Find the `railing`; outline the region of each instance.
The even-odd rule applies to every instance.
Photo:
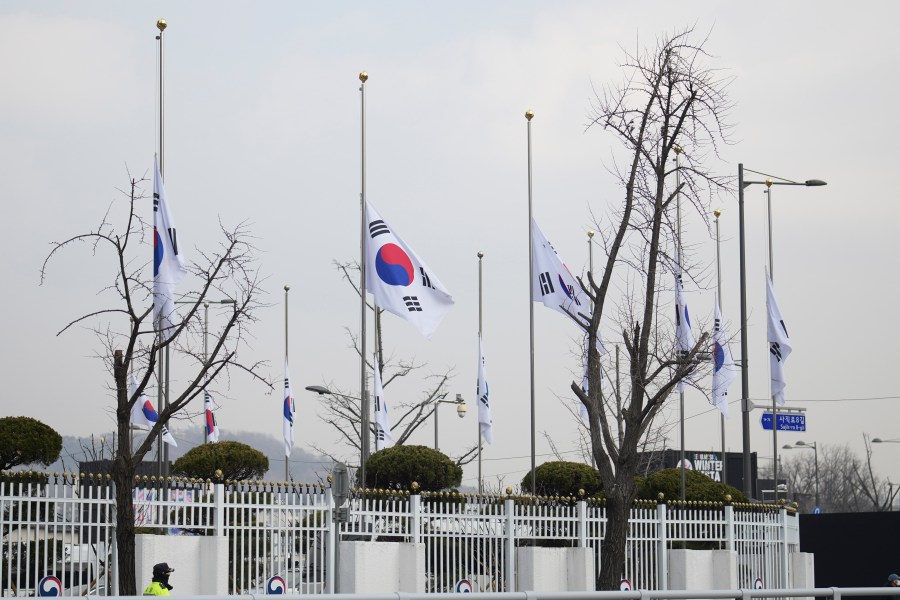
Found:
[[[563,497],[547,498],[526,496],[366,491],[353,490],[346,504],[337,512],[331,490],[320,484],[245,482],[215,483],[182,479],[166,481],[138,478],[134,494],[136,532],[173,535],[214,535],[228,537],[230,594],[264,594],[269,577],[280,575],[288,593],[319,594],[335,590],[335,541],[370,540],[422,543],[425,548],[426,590],[431,593],[453,592],[456,581],[469,579],[475,592],[515,592],[517,549],[529,546],[590,547],[598,573],[608,515],[603,501]],[[115,505],[113,488],[107,477],[38,474],[0,477],[0,526],[4,550],[0,562],[0,595],[37,595],[39,581],[50,575],[59,581],[45,580],[44,587],[58,585],[62,595],[105,595],[112,590],[115,549]],[[751,589],[759,578],[768,587],[786,587],[791,580],[789,554],[799,550],[799,533],[794,512],[783,506],[712,503],[636,501],[630,515],[623,576],[635,589],[664,590],[668,582],[667,552],[672,548],[729,549],[737,554],[739,586]]]

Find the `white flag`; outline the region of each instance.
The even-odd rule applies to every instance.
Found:
[[[477,382],[476,396],[478,400],[478,417],[480,430],[482,439],[491,445],[493,441],[492,426],[492,413],[489,398],[489,388],[485,371],[485,363],[482,338],[479,335]]]
[[[171,334],[171,330],[174,326],[173,315],[175,311],[174,298],[175,286],[188,274],[183,256],[179,251],[177,233],[167,201],[160,172],[155,157],[154,164],[154,256],[153,311],[154,327],[164,332],[167,339]]]
[[[532,248],[532,284],[534,301],[543,303],[547,307],[567,316],[571,313],[581,316],[586,322],[592,317],[588,298],[534,220],[531,221],[533,243]]]
[[[792,345],[782,316],[776,301],[771,280],[767,273],[766,277],[767,287],[767,312],[768,316],[767,335],[770,348],[770,363],[771,395],[778,405],[785,405],[784,391],[786,384],[784,369],[784,364],[792,351]]]
[[[410,322],[425,336],[430,339],[453,302],[452,296],[425,264],[389,227],[370,203],[366,202],[366,221],[368,225],[368,234],[365,247],[367,289],[373,296],[378,307],[382,308]]]
[[[727,338],[718,300],[716,298],[714,317],[713,348],[712,352],[713,368],[711,398],[711,403],[720,410],[724,416],[728,417],[728,400],[727,391],[736,376],[736,368]]]
[[[380,451],[388,446],[388,442],[393,442],[387,406],[384,398],[380,371],[376,357],[374,371],[375,422],[376,451]]]
[[[219,440],[219,430],[213,409],[213,404],[211,396],[207,390],[204,390],[205,422],[207,442],[214,443]]]
[[[151,401],[142,393],[131,409],[131,424],[140,427],[145,427],[148,429],[152,429],[158,421],[158,414]],[[177,448],[177,443],[165,425],[162,425],[162,434],[163,442],[171,445]],[[132,373],[129,388],[129,395],[134,396],[138,385],[135,377]]]
[[[285,446],[285,456],[290,458],[294,445],[294,436],[293,432],[294,422],[294,417],[296,410],[291,385],[287,357],[285,358],[284,379],[283,425],[283,434]]]
[[[675,284],[676,292],[675,296],[676,312],[676,348],[679,358],[684,358],[688,356],[693,349],[695,342],[691,328],[689,313],[684,294],[681,274],[680,269],[676,272],[675,279]],[[683,392],[690,374],[678,382],[677,387],[678,391]]]

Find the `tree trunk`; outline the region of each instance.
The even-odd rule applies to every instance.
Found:
[[[136,596],[134,509],[133,504],[133,492],[134,468],[128,468],[124,461],[120,457],[115,460],[113,477],[115,484],[116,518],[116,535],[118,558],[118,595],[129,596]]]
[[[625,554],[631,499],[626,490],[622,490],[621,486],[617,485],[607,497],[606,508],[607,526],[601,548],[601,560],[600,571],[597,581],[597,590],[606,591],[618,591],[623,574],[622,570],[625,563]]]
[[[124,363],[122,350],[116,350],[114,354],[113,374],[117,387],[117,426],[118,436],[116,454],[112,467],[112,477],[115,485],[117,561],[118,577],[118,595],[136,596],[134,509],[133,502],[134,479],[136,464],[133,454],[130,433],[130,409],[128,403],[127,371]]]

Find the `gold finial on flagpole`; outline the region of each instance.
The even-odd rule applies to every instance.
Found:
[[[535,114],[534,111],[529,109],[525,113],[525,117],[528,121],[532,120]]]
[[[362,83],[366,82],[369,76],[368,75],[367,71],[361,71],[359,74],[359,78]]]
[[[719,209],[715,209],[713,212],[714,216],[718,219],[720,216],[722,211]]]
[[[484,252],[483,251],[479,251],[477,252],[477,256],[479,259],[483,258],[484,254]]]
[[[163,32],[167,27],[167,22],[166,20],[161,18],[157,21],[156,25],[160,32]]]

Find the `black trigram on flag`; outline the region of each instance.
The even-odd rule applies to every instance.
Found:
[[[290,388],[290,383],[288,378],[285,378],[284,380],[285,386],[284,385],[286,391],[287,390]]]
[[[676,310],[676,318],[675,320],[676,324],[676,328],[681,326],[681,309],[680,305],[676,302],[675,308]]]
[[[490,408],[489,405],[489,398],[487,394],[483,394],[479,399],[479,403],[480,401],[486,408]]]
[[[376,413],[381,412],[381,397],[377,395],[375,397],[375,411]]]
[[[420,266],[420,271],[422,278],[422,284],[423,286],[431,289],[435,289],[430,280],[424,268]]]
[[[177,256],[179,253],[177,243],[177,236],[175,228],[168,228],[167,232],[173,249],[174,254]]]
[[[551,277],[549,272],[544,272],[539,274],[539,282],[542,296],[543,295],[551,294],[555,292],[553,285]]]
[[[376,237],[382,234],[390,233],[389,227],[385,224],[383,220],[374,220],[369,225],[370,237],[374,239]]]
[[[770,345],[770,353],[775,357],[778,362],[782,362],[783,359],[780,344],[776,342],[772,342]]]
[[[376,440],[379,442],[384,442],[385,440],[385,433],[383,429],[379,426],[376,426]]]
[[[158,212],[159,202],[159,198],[160,198],[158,193],[154,192],[153,195],[153,206],[154,212]]]
[[[418,300],[417,296],[404,296],[403,299],[404,302],[410,312],[422,312],[423,310]]]
[[[780,320],[779,322],[784,332],[785,336],[789,338],[789,335],[786,328],[785,324],[783,320]]]
[[[719,333],[721,325],[721,321],[719,318],[715,318],[714,321],[714,331]]]

